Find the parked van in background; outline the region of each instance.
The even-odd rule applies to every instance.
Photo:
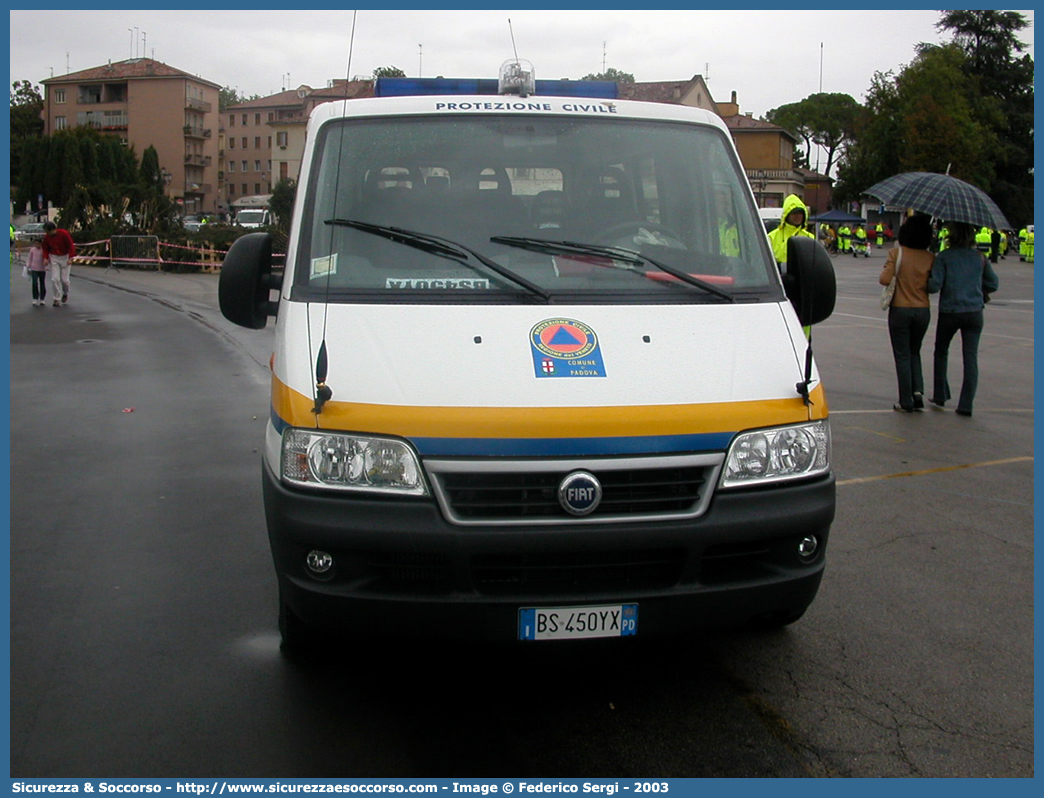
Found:
[[[257,209],[245,209],[239,211],[235,217],[235,224],[241,227],[250,228],[259,228],[268,226],[271,222],[271,215],[269,211]]]
[[[512,60],[497,80],[380,79],[375,98],[321,104],[312,111],[284,270],[272,272],[272,236],[256,232],[237,239],[225,259],[218,293],[225,317],[254,330],[276,317],[271,400],[262,469],[268,531],[279,588],[279,624],[285,646],[311,642],[320,630],[529,641],[677,634],[712,626],[789,624],[801,617],[818,591],[835,503],[827,399],[802,325],[820,322],[834,310],[835,284],[830,258],[813,238],[791,239],[786,278],[780,276],[730,134],[718,116],[690,107],[616,100],[612,82],[532,81],[532,67]]]
[[[758,213],[764,225],[766,232],[770,232],[778,227],[782,220],[782,208],[777,208],[767,207],[758,209]]]
[[[250,228],[259,228],[268,226],[273,222],[269,207],[272,194],[262,194],[260,195],[245,195],[231,202],[230,207],[233,223],[241,227]]]

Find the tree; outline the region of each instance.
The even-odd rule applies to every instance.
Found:
[[[982,10],[944,10],[936,28],[953,33],[953,43],[968,56],[963,69],[967,78],[976,82],[985,104],[995,103],[990,127],[995,136],[994,149],[990,154],[994,176],[989,193],[1018,227],[1033,219],[1034,81],[1034,64],[1017,34],[1030,26],[1025,16],[1015,11]]]
[[[389,66],[385,67],[379,67],[373,70],[372,79],[376,80],[383,77],[406,77],[406,73],[402,70],[394,66]]]
[[[866,188],[891,175],[907,171],[947,172],[989,191],[993,175],[993,163],[988,155],[995,147],[995,137],[989,125],[997,110],[993,104],[982,102],[976,81],[964,72],[966,57],[955,44],[924,49],[899,75],[877,73],[867,96],[866,115],[857,126],[854,144],[850,147],[839,174],[835,197],[841,201],[858,199]]]
[[[861,109],[859,103],[846,93],[816,93],[796,103],[791,103],[769,111],[765,119],[800,136],[805,140],[805,155],[810,154],[813,143],[826,150],[827,158],[823,174],[829,174],[837,158],[851,140]]]
[[[585,75],[581,80],[591,80],[610,81],[620,83],[634,83],[635,79],[633,74],[623,72],[611,67],[601,73]]]
[[[158,194],[163,194],[165,188],[162,171],[159,163],[158,154],[154,146],[150,145],[143,153],[140,168],[140,173],[142,182],[148,192]]]
[[[276,224],[281,232],[288,234],[292,217],[292,213],[296,192],[296,181],[288,178],[282,178],[273,187],[269,203],[269,207],[276,220]]]
[[[27,140],[41,136],[45,127],[41,115],[44,105],[43,99],[38,89],[27,80],[13,82],[10,97],[10,173],[12,180],[20,173],[20,165],[24,147]]]
[[[250,96],[240,95],[236,89],[231,87],[224,87],[219,90],[219,97],[218,108],[220,112],[226,111],[229,107],[256,99],[260,99],[260,95],[255,94]]]
[[[834,196],[841,201],[859,198],[867,186],[902,171],[948,172],[983,189],[994,199],[1011,222],[1020,226],[1033,219],[1033,60],[1022,52],[1017,33],[1028,25],[1021,13],[996,11],[943,11],[937,28],[953,32],[953,41],[940,45],[920,44],[915,59],[897,75],[877,73],[867,97],[865,114],[856,127],[855,142],[844,156]]]

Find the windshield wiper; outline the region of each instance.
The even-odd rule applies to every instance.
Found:
[[[728,292],[706,281],[663,263],[636,251],[622,247],[598,245],[567,241],[553,241],[535,238],[502,236],[493,236],[490,240],[495,243],[516,247],[546,254],[575,255],[596,255],[629,264],[622,266],[614,262],[610,267],[636,272],[646,277],[650,274],[640,268],[648,264],[681,281],[722,298],[729,302],[735,302],[735,297]]]
[[[505,279],[521,287],[531,294],[541,297],[545,302],[550,302],[551,294],[533,282],[484,256],[480,253],[460,243],[441,237],[400,228],[373,224],[350,219],[333,219],[325,221],[327,225],[345,226],[378,236],[441,257],[456,261],[473,268],[468,261],[472,258]]]

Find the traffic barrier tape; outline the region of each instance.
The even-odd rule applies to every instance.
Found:
[[[155,258],[122,257],[114,259],[120,263],[139,264],[157,264],[161,269],[163,264],[174,265],[182,265],[206,267],[221,266],[220,262],[212,260],[184,261]],[[103,239],[98,241],[88,242],[78,245],[78,249],[101,245],[108,245],[110,255],[92,254],[79,254],[71,258],[71,262],[84,263],[91,263],[101,260],[113,261],[111,254],[111,239]],[[158,247],[167,247],[195,252],[202,255],[215,254],[225,256],[229,250],[210,249],[193,247],[165,242],[159,242]],[[285,258],[285,253],[273,253],[272,258]]]

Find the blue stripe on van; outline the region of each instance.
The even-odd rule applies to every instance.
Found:
[[[734,436],[734,432],[665,436],[577,438],[510,439],[478,438],[416,438],[410,439],[422,456],[475,456],[515,457],[640,455],[685,452],[725,451]]]
[[[620,436],[581,438],[453,438],[418,437],[409,439],[423,456],[500,457],[595,456],[636,455],[689,452],[725,451],[737,432],[717,432],[685,435],[649,436]],[[281,434],[288,424],[271,408],[271,419],[276,432]]]

